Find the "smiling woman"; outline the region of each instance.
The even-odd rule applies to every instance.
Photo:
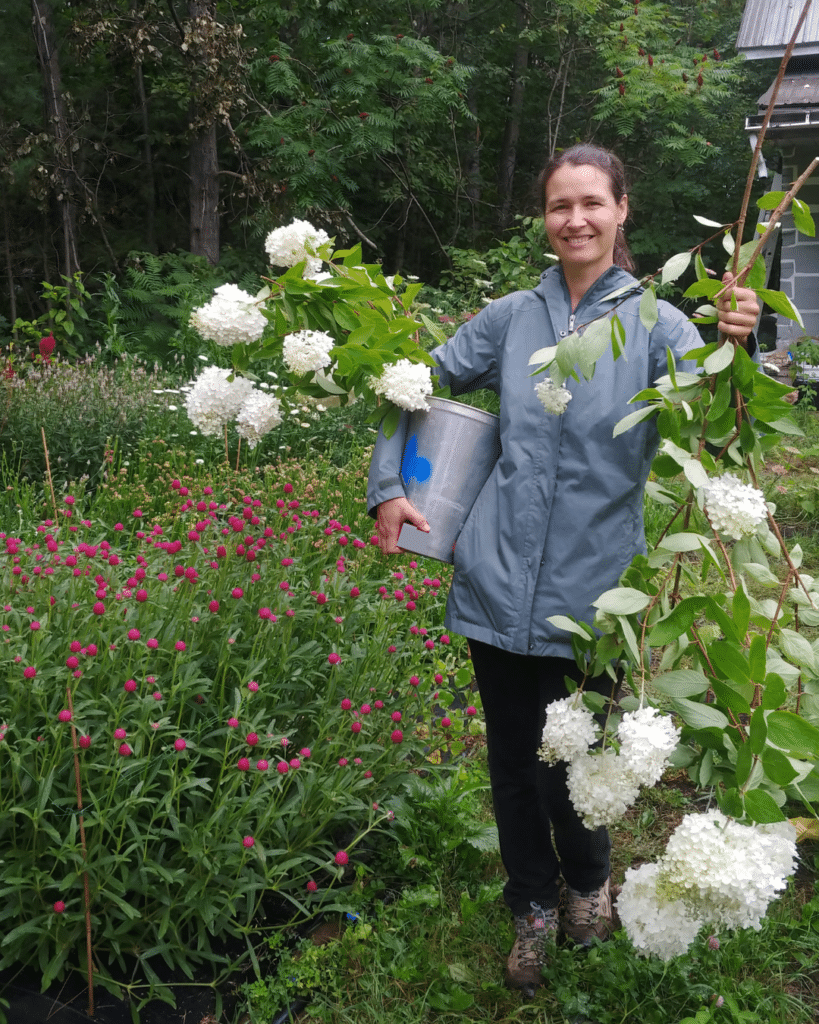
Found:
[[[609,835],[604,825],[588,827],[569,798],[566,761],[548,765],[538,758],[549,703],[566,697],[566,677],[581,685],[599,710],[616,684],[613,672],[586,677],[573,658],[571,634],[554,623],[555,616],[592,624],[600,592],[614,586],[635,555],[646,553],[642,517],[644,487],[659,440],[655,420],[644,419],[625,435],[614,432],[632,397],[667,372],[667,352],[678,361],[701,343],[697,330],[680,311],[661,300],[656,324],[650,329],[639,318],[640,288],[621,229],[629,208],[622,164],[613,153],[586,144],[566,150],[546,166],[539,180],[546,230],[560,263],[544,272],[537,287],[495,300],[431,354],[438,364],[439,384],[459,394],[486,387],[499,394],[501,454],[458,536],[454,551],[454,575],[447,605],[446,627],[467,637],[485,715],[490,780],[503,862],[509,876],[503,895],[514,917],[515,937],[505,976],[511,986],[533,991],[561,933],[585,947],[608,936],[612,923]],[[578,351],[588,342],[586,326],[612,314],[614,293],[621,294],[617,314],[624,326],[626,358],[615,361],[609,349],[597,360],[594,378],[532,388],[530,358],[535,351],[575,335]],[[384,553],[398,552],[398,531],[405,520],[423,531],[426,522],[410,501],[399,470],[408,432],[406,415],[391,439],[377,445],[371,469],[367,508],[377,517],[379,542]],[[735,288],[737,310],[730,311],[730,297],[720,300],[720,326],[747,336],[758,312],[753,292]],[[612,779],[607,797],[617,796],[616,779]]]

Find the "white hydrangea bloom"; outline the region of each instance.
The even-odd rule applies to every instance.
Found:
[[[621,892],[615,901],[620,920],[633,946],[642,956],[655,955],[665,961],[686,952],[702,926],[704,921],[691,912],[681,900],[670,899],[662,895],[661,870],[659,864],[644,864],[639,867],[627,869]]]
[[[204,339],[212,341],[223,347],[229,347],[242,343],[253,343],[261,337],[266,326],[267,321],[256,305],[252,296],[234,284],[226,284],[217,288],[212,299],[205,305],[193,311],[188,322]]]
[[[786,879],[794,870],[796,858],[795,829],[787,822],[770,825],[744,825],[727,818],[717,809],[703,814],[687,815],[671,836],[661,863],[663,875],[683,900],[713,925],[731,928],[751,927],[758,930],[769,904],[786,885]]]
[[[549,377],[535,385],[535,391],[545,410],[550,414],[559,415],[564,413],[572,396],[571,392],[563,385],[558,386]]]
[[[236,375],[232,381],[227,379],[233,371],[208,365],[194,381],[185,398],[185,406],[188,416],[194,425],[204,435],[214,435],[220,433],[226,424],[235,417],[253,390],[253,384],[246,378]]]
[[[668,758],[677,746],[681,730],[675,726],[670,716],[660,715],[655,707],[645,707],[636,711],[625,713],[618,728],[618,737],[620,741],[620,755],[629,771],[641,785],[654,786],[662,776]]]
[[[577,757],[568,766],[567,777],[570,799],[587,828],[592,829],[612,824],[623,816],[625,812],[636,800],[639,793],[639,784],[626,767],[623,761],[612,748],[596,753],[590,751]]]
[[[280,403],[276,397],[263,392],[254,390],[242,406],[236,418],[237,422],[237,431],[239,435],[247,440],[251,449],[255,448],[259,441],[271,430],[282,422],[281,408]]]
[[[265,249],[272,265],[292,267],[306,259],[305,276],[313,277],[320,272],[322,260],[315,255],[319,247],[331,240],[328,234],[322,230],[314,227],[308,222],[296,219],[291,224],[275,229],[268,234],[265,243]]]
[[[570,762],[587,751],[597,738],[597,729],[593,715],[583,703],[582,695],[579,691],[574,694],[550,703],[546,710],[546,720],[542,735],[542,744],[538,753],[540,759],[552,764],[562,761]]]
[[[379,378],[370,378],[370,384],[374,391],[399,407],[408,410],[429,410],[426,397],[432,394],[433,389],[429,367],[419,363],[415,365],[407,359],[402,359],[394,364],[386,366]]]
[[[283,357],[285,365],[289,371],[300,376],[312,371],[323,369],[331,364],[330,351],[335,343],[331,336],[323,332],[308,330],[303,330],[286,336],[283,345]]]
[[[763,493],[750,485],[744,484],[734,474],[726,473],[710,482],[703,489],[706,511],[715,530],[737,540],[755,533],[757,525],[766,520],[767,508]]]

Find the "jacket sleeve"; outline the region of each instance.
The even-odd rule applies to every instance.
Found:
[[[367,492],[367,506],[369,515],[375,519],[378,505],[385,501],[406,495],[400,473],[401,464],[409,420],[409,412],[403,411],[400,416],[396,430],[389,439],[384,435],[383,425],[379,427],[378,435],[370,463]]]
[[[488,307],[462,326],[451,339],[431,352],[438,364],[438,386],[449,386],[453,394],[462,394],[481,388],[493,389],[498,378],[494,336],[495,318],[489,315],[492,307]],[[388,440],[380,427],[371,460],[368,479],[367,504],[369,516],[375,518],[378,505],[384,501],[406,495],[400,473],[410,414],[402,412],[395,432]]]

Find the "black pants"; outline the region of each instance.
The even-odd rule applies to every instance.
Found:
[[[560,876],[576,891],[589,892],[602,886],[610,873],[610,839],[605,827],[589,831],[576,813],[568,795],[565,762],[551,767],[537,757],[548,703],[569,695],[563,678],[567,675],[579,681],[582,675],[574,662],[564,658],[527,656],[508,652],[483,642],[469,640],[473,666],[485,714],[490,780],[502,859],[509,877],[504,890],[505,901],[515,916],[529,911],[531,901],[545,908],[557,907]],[[613,682],[605,676],[587,681],[584,688],[611,695]]]

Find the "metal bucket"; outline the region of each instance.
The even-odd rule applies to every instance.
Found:
[[[413,411],[410,416],[401,468],[401,476],[407,497],[425,517],[430,527],[428,535],[405,522],[398,539],[399,546],[414,553],[452,564],[454,545],[477,497],[489,476],[500,453],[499,420],[497,416],[479,409],[446,399],[428,398],[429,411]]]

